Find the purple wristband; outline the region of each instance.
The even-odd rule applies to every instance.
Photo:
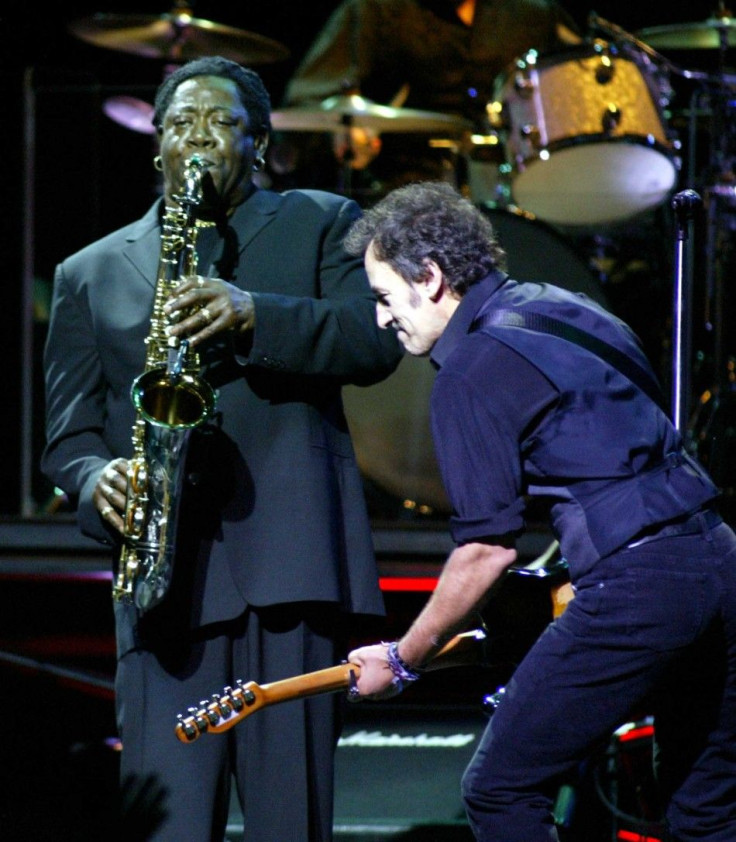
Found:
[[[395,678],[394,683],[402,685],[413,682],[420,678],[420,673],[412,668],[402,660],[398,653],[398,642],[394,641],[388,645],[387,656],[388,665]]]

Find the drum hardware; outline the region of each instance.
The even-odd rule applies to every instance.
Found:
[[[615,70],[615,66],[612,62],[609,49],[609,51],[601,53],[599,57],[600,59],[598,66],[595,70],[594,76],[597,83],[602,85],[609,84],[613,78]]]
[[[728,378],[726,283],[727,264],[733,257],[732,239],[736,224],[733,208],[736,197],[736,181],[728,110],[732,97],[729,87],[736,79],[725,72],[714,74],[692,70],[682,70],[669,62],[670,69],[682,78],[699,84],[692,95],[687,113],[689,142],[688,181],[702,186],[702,197],[693,190],[687,189],[673,197],[677,241],[675,265],[672,343],[672,415],[675,426],[684,433],[687,446],[695,452],[713,474],[720,472],[717,484],[724,489],[734,485],[733,479],[723,475],[725,469],[712,458],[713,449],[723,448],[722,435],[717,443],[716,425],[711,424],[713,416],[720,411],[720,395],[729,389]],[[713,378],[691,414],[693,370],[692,347],[693,269],[692,256],[682,252],[694,214],[704,206],[704,274],[705,280],[703,326],[708,343],[712,345]],[[710,145],[704,174],[696,172],[696,121],[703,117],[709,120]],[[723,68],[726,44],[724,40],[720,61]],[[700,352],[701,362],[707,356]]]
[[[700,188],[704,209],[704,270],[705,284],[702,319],[703,339],[709,350],[697,353],[698,399],[687,427],[687,441],[714,477],[724,494],[723,505],[732,507],[725,517],[733,522],[734,461],[732,457],[733,437],[729,435],[733,413],[734,378],[733,367],[734,351],[729,328],[736,303],[728,282],[736,259],[733,240],[736,223],[736,151],[734,147],[734,87],[736,79],[726,68],[727,50],[736,44],[736,22],[722,2],[717,12],[705,22],[640,30],[639,35],[657,46],[670,49],[718,49],[718,73],[683,70],[668,62],[669,71],[696,84],[687,111],[690,152],[687,180]],[[686,269],[678,265],[678,271],[686,275],[681,279],[676,276],[675,330],[679,321],[683,334],[672,350],[682,358],[673,360],[675,402],[673,406],[674,420],[682,426],[687,418],[688,382],[691,364],[688,345],[691,326],[686,319],[692,291]],[[708,118],[709,145],[703,170],[699,173],[696,164],[696,119]],[[675,208],[679,242],[684,234],[685,221]]]
[[[180,63],[206,55],[219,55],[240,63],[252,65],[281,61],[289,58],[290,50],[279,42],[251,32],[194,17],[190,5],[185,2],[177,2],[169,13],[158,15],[100,13],[73,21],[68,28],[71,33],[82,40],[99,47],[125,52],[144,57]]]
[[[353,170],[361,167],[355,165],[356,157],[360,158],[364,142],[372,143],[366,163],[370,162],[380,149],[380,135],[386,133],[412,133],[428,135],[428,148],[448,148],[456,158],[460,140],[470,132],[470,122],[449,114],[377,104],[355,92],[329,97],[313,107],[301,106],[274,111],[271,115],[272,126],[276,131],[323,132],[344,137],[337,159],[342,163],[338,191],[347,196],[353,196]],[[362,133],[366,139],[355,136]]]
[[[539,151],[542,147],[541,136],[541,132],[539,127],[533,124],[526,124],[520,127],[520,136],[527,140],[531,147]]]
[[[650,45],[666,49],[677,50],[721,49],[736,45],[736,22],[730,10],[726,9],[725,4],[721,2],[718,9],[711,18],[698,22],[649,27],[639,31],[639,36]]]
[[[155,134],[155,128],[153,124],[154,109],[152,105],[140,99],[126,95],[108,97],[103,103],[103,112],[112,120],[122,126],[138,133],[151,135]]]
[[[621,123],[622,115],[620,108],[615,103],[609,103],[604,112],[601,119],[602,128],[605,134],[613,134]]]
[[[148,58],[163,59],[174,64],[165,69],[164,78],[180,63],[206,55],[220,55],[240,63],[252,65],[280,61],[289,57],[290,51],[278,42],[260,35],[210,21],[193,17],[190,3],[177,2],[169,13],[157,16],[136,14],[116,14],[100,13],[73,21],[68,27],[69,32],[80,39],[95,46],[124,52]],[[146,101],[124,95],[107,98],[103,103],[103,112],[111,119],[124,127],[143,134],[155,134],[155,129],[152,123],[153,106]]]
[[[274,111],[270,117],[274,130],[340,133],[353,126],[370,129],[379,133],[393,132],[412,133],[424,133],[447,137],[457,137],[470,130],[471,122],[452,115],[414,109],[400,108],[377,104],[357,94],[331,96],[314,107],[295,107]]]

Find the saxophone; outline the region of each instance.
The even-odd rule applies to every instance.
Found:
[[[205,422],[215,407],[215,392],[199,375],[200,365],[199,355],[189,349],[189,341],[166,335],[170,321],[162,307],[183,276],[196,274],[196,243],[199,229],[207,224],[196,219],[196,211],[202,200],[202,178],[207,169],[196,155],[186,162],[182,192],[174,198],[178,206],[165,208],[161,238],[161,248],[149,335],[145,340],[147,352],[144,371],[132,382],[131,395],[136,411],[132,437],[134,451],[128,467],[123,541],[113,591],[114,601],[134,604],[141,613],[157,605],[165,595],[172,580],[179,504],[185,458],[191,431]]]

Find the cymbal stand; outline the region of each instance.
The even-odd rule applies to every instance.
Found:
[[[733,241],[736,224],[736,174],[731,146],[732,122],[732,96],[727,83],[725,58],[728,47],[728,33],[725,28],[719,31],[719,66],[716,86],[712,95],[711,111],[712,115],[709,169],[704,190],[706,213],[706,269],[707,299],[705,303],[705,327],[712,336],[713,348],[714,386],[717,390],[726,385],[725,380],[728,354],[726,347],[726,313],[728,302],[725,280],[736,254]]]
[[[354,123],[354,116],[351,114],[344,114],[341,119],[341,124],[344,128],[345,146],[342,156],[342,166],[340,191],[346,198],[352,198],[353,162],[355,158],[354,140],[352,130]]]

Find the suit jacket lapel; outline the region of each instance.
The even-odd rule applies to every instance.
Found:
[[[259,232],[264,227],[274,218],[283,200],[279,194],[268,191],[257,189],[246,201],[237,208],[231,218],[230,223],[237,234],[238,240],[238,250],[240,254]]]
[[[128,244],[123,248],[123,254],[132,264],[146,282],[152,287],[156,285],[160,252],[160,241],[161,231],[159,223],[159,212],[160,200],[157,200],[144,217],[132,226],[131,230],[127,237]]]
[[[144,280],[152,287],[156,285],[160,247],[159,209],[161,200],[157,200],[143,218],[133,225],[127,238],[128,242],[123,251],[124,255],[133,265]],[[278,194],[258,189],[237,208],[230,219],[230,223],[237,236],[239,253],[241,253],[259,232],[272,220],[281,204],[283,198]]]

